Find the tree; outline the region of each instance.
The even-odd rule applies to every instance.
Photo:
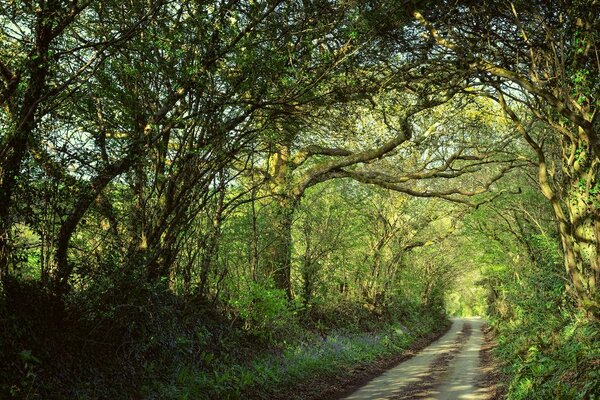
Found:
[[[91,2],[79,2],[42,1],[38,2],[14,2],[3,4],[0,10],[2,30],[0,34],[3,44],[0,56],[0,94],[2,133],[0,144],[0,275],[6,278],[11,260],[11,230],[15,220],[13,212],[14,198],[23,162],[29,154],[39,160],[44,160],[43,142],[37,132],[40,122],[48,115],[83,82],[90,78],[92,71],[103,62],[112,48],[139,33],[161,5],[161,1],[149,3],[145,8],[128,10],[129,20],[117,29],[103,31],[101,36],[90,36],[90,32],[102,25],[105,17],[103,10],[104,1],[92,7]]]
[[[168,276],[176,260],[182,234],[215,191],[209,188],[215,178],[242,149],[252,147],[252,141],[300,106],[323,100],[321,86],[361,45],[349,16],[351,12],[334,4],[274,1],[236,4],[225,3],[198,5],[188,2],[177,4],[134,5],[124,13],[119,3],[84,4],[72,3],[72,10],[58,10],[63,3],[44,2],[36,15],[36,8],[14,4],[6,12],[14,21],[5,26],[21,29],[33,21],[49,32],[33,51],[57,55],[30,87],[33,108],[26,105],[21,109],[32,120],[5,137],[2,201],[2,236],[3,272],[8,269],[10,221],[17,220],[13,202],[15,182],[21,164],[31,156],[37,171],[70,192],[70,197],[61,204],[56,235],[51,240],[55,249],[52,275],[54,288],[60,298],[67,290],[75,265],[69,258],[72,239],[97,200],[103,205],[97,208],[107,217],[119,213],[129,222],[125,227],[116,225],[124,218],[110,218],[115,241],[128,243],[122,260],[141,269],[150,281]],[[12,85],[14,67],[7,62],[3,66],[6,104],[19,108],[18,93]],[[134,196],[130,211],[111,209],[110,192]],[[29,41],[24,36],[10,39],[17,60],[24,60]],[[63,11],[70,16],[60,23],[61,30],[52,32],[52,26],[64,16]],[[36,62],[23,70],[40,75]],[[25,180],[21,193],[34,194]],[[19,112],[9,109],[5,115],[7,121]],[[43,99],[49,107],[36,111]],[[125,27],[115,35],[113,26]],[[57,42],[54,48],[44,41]],[[48,122],[42,128],[36,121]],[[125,181],[131,191],[122,189]],[[52,71],[57,77],[45,76]]]
[[[294,213],[306,190],[315,185],[331,179],[348,178],[419,197],[440,197],[450,201],[468,203],[467,198],[485,192],[498,180],[521,163],[506,148],[506,139],[513,133],[500,118],[478,119],[473,114],[464,118],[456,116],[460,112],[485,105],[465,102],[458,98],[451,102],[457,83],[451,80],[448,88],[433,94],[393,92],[374,98],[375,107],[370,103],[346,103],[338,106],[342,109],[329,114],[330,125],[320,124],[315,126],[305,123],[304,135],[289,136],[286,143],[277,143],[270,148],[271,153],[263,159],[265,164],[254,167],[255,173],[266,177],[266,188],[273,201],[270,217],[272,224],[267,273],[273,274],[278,287],[285,290],[291,299],[291,231]],[[503,133],[494,141],[481,142],[481,131],[492,130]],[[430,88],[427,82],[412,81],[413,88],[419,85]],[[454,187],[449,187],[448,182],[455,182]]]
[[[480,4],[462,2],[455,5],[425,6],[411,12],[421,27],[438,46],[438,56],[453,62],[459,71],[468,72],[479,94],[495,98],[513,122],[523,138],[537,154],[539,188],[552,206],[559,229],[564,257],[564,264],[570,278],[569,288],[581,307],[597,317],[600,310],[600,197],[598,177],[600,173],[600,147],[598,107],[599,72],[600,66],[597,61],[600,5],[597,1],[568,3],[526,2],[491,2]]]

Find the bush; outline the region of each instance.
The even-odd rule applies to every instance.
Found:
[[[57,318],[56,300],[35,282],[16,280],[4,286],[0,299],[0,318],[3,328],[0,333],[0,398],[37,398],[52,399],[75,398],[146,398],[151,399],[283,397],[299,382],[347,374],[349,370],[400,351],[417,338],[443,326],[440,315],[416,303],[401,299],[389,303],[385,312],[374,312],[358,302],[324,303],[300,314],[293,303],[289,304],[282,291],[251,285],[247,292],[240,292],[226,303],[205,304],[200,300],[180,297],[173,294],[164,283],[130,286],[125,289],[117,284],[89,285],[85,290],[72,292],[68,297],[61,318]]]
[[[540,259],[545,262],[544,268],[535,266],[521,270],[519,275],[520,279],[512,279],[511,275],[502,275],[501,270],[496,270],[494,278],[503,283],[499,289],[503,295],[492,304],[491,322],[497,333],[497,354],[505,364],[505,371],[510,378],[508,393],[509,399],[599,399],[600,389],[600,325],[579,312],[565,291],[562,269],[556,260],[555,252],[548,251],[547,246],[540,246]]]
[[[273,288],[271,284],[266,287],[256,282],[248,282],[248,290],[244,291],[233,291],[232,297],[229,301],[228,304],[233,313],[243,321],[243,326],[246,331],[259,337],[266,342],[270,342],[282,340],[295,330],[296,324],[293,310],[288,302],[284,291]]]

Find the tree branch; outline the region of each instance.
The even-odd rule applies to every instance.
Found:
[[[419,190],[407,187],[395,182],[391,182],[387,180],[378,178],[371,173],[366,172],[341,170],[336,171],[337,177],[347,177],[363,183],[375,185],[387,189],[407,194],[415,197],[438,198],[454,202],[466,204],[473,207],[477,206],[464,198],[470,197],[487,192],[492,185],[512,170],[521,165],[511,163],[503,168],[486,182],[476,189],[469,190],[459,187],[452,188],[444,190]]]

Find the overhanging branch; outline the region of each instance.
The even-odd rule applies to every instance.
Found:
[[[470,190],[458,187],[442,190],[422,190],[411,188],[396,182],[392,179],[387,179],[385,174],[376,175],[371,172],[340,170],[336,171],[336,177],[343,177],[350,178],[362,183],[374,185],[387,189],[407,194],[414,197],[433,198],[440,198],[452,202],[465,204],[474,207],[479,205],[468,200],[467,198],[488,192],[493,184],[499,180],[512,170],[521,166],[521,164],[512,163],[503,167],[500,171],[478,187]]]

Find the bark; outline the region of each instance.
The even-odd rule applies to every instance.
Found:
[[[598,161],[592,157],[592,148],[581,142],[576,144],[580,151],[577,159],[568,155],[563,155],[562,166],[565,174],[566,188],[562,188],[563,194],[559,196],[561,189],[551,178],[554,174],[548,167],[545,153],[541,146],[533,139],[513,110],[507,105],[501,92],[499,92],[499,102],[526,141],[536,152],[538,160],[538,181],[541,191],[550,203],[556,219],[563,252],[564,265],[571,284],[567,287],[577,301],[579,307],[595,318],[600,318],[600,304],[598,280],[598,258],[600,254],[600,239],[597,233],[600,225],[600,209],[597,203],[599,199],[595,197],[592,188],[598,185],[597,178],[599,171]]]
[[[271,235],[270,242],[265,251],[265,256],[266,272],[274,278],[275,287],[284,291],[288,299],[292,300],[291,273],[292,229],[293,216],[296,206],[288,199],[281,199],[274,207],[271,214]]]
[[[68,260],[68,252],[70,241],[79,223],[93,202],[113,179],[117,176],[128,170],[133,164],[136,158],[132,153],[119,163],[109,166],[87,185],[86,188],[80,191],[80,195],[72,211],[61,225],[60,229],[57,236],[55,257],[56,270],[53,279],[55,293],[60,299],[68,292],[69,288],[68,281],[73,270],[73,266]]]
[[[285,291],[288,298],[292,299],[291,274],[292,226],[294,213],[305,191],[310,187],[322,182],[332,179],[350,177],[342,168],[373,161],[379,159],[392,152],[412,137],[410,117],[421,111],[446,102],[454,96],[454,92],[451,90],[440,95],[426,104],[416,104],[406,110],[399,130],[396,135],[378,146],[361,151],[353,152],[338,148],[325,148],[318,146],[309,146],[294,157],[290,156],[291,143],[284,143],[277,146],[269,159],[268,174],[270,178],[269,187],[270,195],[274,200],[270,216],[271,222],[271,235],[266,251],[266,274],[274,278],[276,287]],[[329,156],[327,160],[321,162],[294,177],[293,171],[314,155]]]
[[[226,181],[222,173],[220,175],[219,196],[217,202],[215,214],[211,222],[210,232],[207,235],[201,259],[200,268],[200,275],[199,296],[206,298],[208,294],[208,280],[213,265],[218,253],[221,236],[221,228],[223,220],[223,214],[225,207],[225,203],[224,203],[226,191],[225,185]]]
[[[53,14],[58,13],[58,4],[50,1],[39,14],[36,24],[35,33],[35,47],[32,52],[27,70],[29,77],[29,83],[23,95],[23,101],[18,110],[10,106],[17,101],[6,101],[7,108],[14,119],[15,128],[0,145],[0,279],[8,275],[11,250],[10,245],[10,236],[12,225],[11,215],[12,201],[22,163],[26,155],[33,131],[37,124],[37,114],[41,100],[47,91],[46,82],[49,70],[49,49],[54,36],[53,28],[54,18]],[[17,75],[12,73],[14,80],[21,80]],[[16,88],[12,95],[17,95]]]
[[[504,11],[491,3],[490,9],[482,8],[483,12],[495,14],[519,32],[518,38],[504,34],[505,43],[491,38],[496,26],[486,26],[478,32],[488,45],[486,49],[464,38],[468,29],[461,28],[456,20],[452,29],[438,30],[436,26],[444,21],[429,21],[419,11],[411,10],[413,16],[437,44],[454,54],[461,68],[472,73],[498,92],[498,100],[524,138],[538,155],[538,179],[541,190],[552,206],[561,240],[565,267],[570,279],[569,289],[581,309],[600,319],[600,300],[598,284],[598,259],[600,252],[600,242],[597,234],[600,210],[599,183],[600,141],[594,121],[597,116],[597,104],[592,87],[597,83],[598,64],[590,50],[596,47],[597,39],[593,33],[598,24],[597,3],[584,11],[568,3],[557,4],[548,14],[559,15],[563,25],[548,26],[539,15],[545,11],[535,7],[518,9],[511,3],[512,15],[503,15]],[[536,143],[503,98],[503,89],[504,95],[523,105],[534,116],[548,126],[562,146],[563,155],[549,160],[551,153],[545,151],[542,144]],[[578,83],[573,77],[576,72],[589,74],[590,78]],[[551,167],[556,162],[561,164],[563,177],[555,174]],[[517,93],[515,86],[519,87],[523,95]],[[572,31],[573,24],[578,28]]]
[[[251,275],[254,282],[257,282],[257,277],[259,261],[259,247],[258,224],[258,218],[256,206],[256,189],[254,186],[251,192],[251,202],[252,234],[250,240],[250,245],[251,249],[250,254],[250,260]]]
[[[270,222],[268,241],[265,251],[265,275],[274,279],[275,287],[284,291],[288,299],[292,300],[291,273],[292,229],[293,218],[300,196],[294,196],[294,192],[291,175],[292,171],[289,156],[289,145],[280,145],[273,153],[269,161],[269,172],[271,179],[269,188],[273,201],[269,215]]]

